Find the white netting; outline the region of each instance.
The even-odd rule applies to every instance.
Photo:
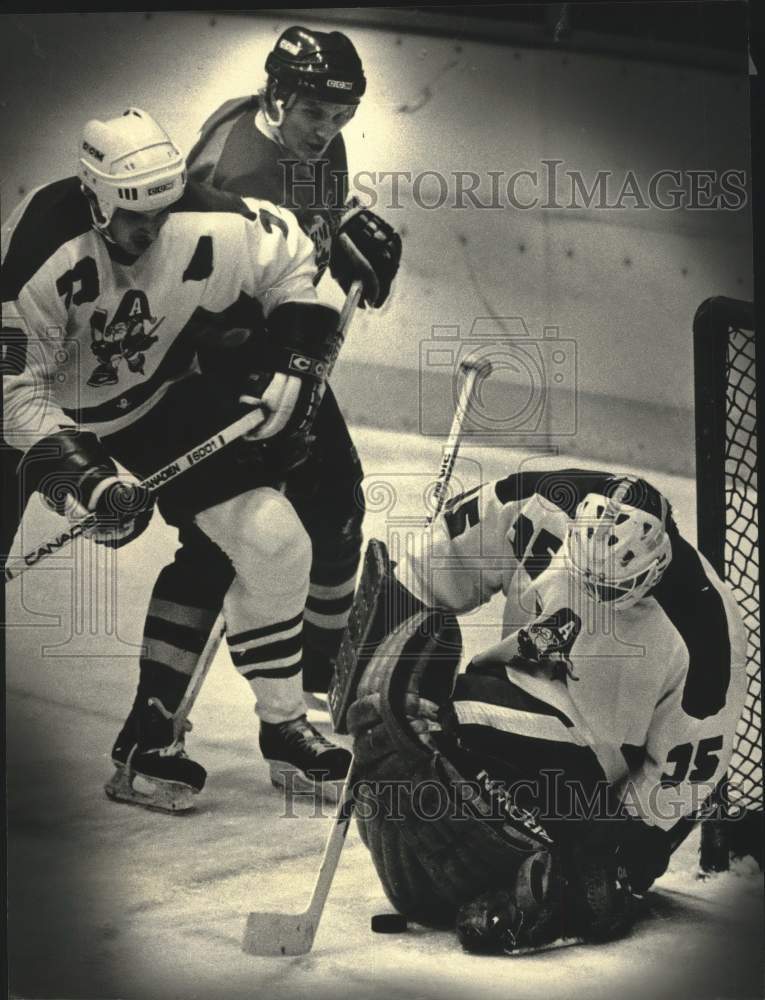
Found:
[[[744,711],[737,730],[737,737],[729,770],[729,799],[732,804],[748,809],[763,810],[762,719],[760,655],[759,568],[758,548],[755,340],[753,332],[731,328],[728,340],[726,372],[727,397],[725,470],[726,474],[726,511],[725,556],[726,576],[737,598],[748,632],[748,686]]]

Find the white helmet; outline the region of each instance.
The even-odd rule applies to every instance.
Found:
[[[95,225],[100,229],[107,228],[116,208],[137,212],[146,212],[167,207],[182,196],[186,180],[185,160],[168,135],[148,113],[136,108],[128,108],[121,116],[103,122],[95,119],[88,121],[84,127],[80,147],[78,175],[86,191],[90,193]]]
[[[622,608],[629,607],[643,597],[658,583],[672,558],[671,540],[667,529],[672,516],[668,502],[658,491],[643,480],[630,477],[614,477],[602,493],[589,493],[577,507],[573,521],[569,523],[563,551],[569,571],[581,581],[586,593],[597,602],[609,602],[613,607]]]

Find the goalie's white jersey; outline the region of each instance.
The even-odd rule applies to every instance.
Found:
[[[560,549],[577,504],[588,492],[599,492],[611,474],[574,469],[514,475],[473,490],[455,499],[420,539],[413,542],[397,570],[398,577],[422,602],[466,613],[501,591],[505,597],[503,635],[510,638],[522,625],[550,622],[569,636],[570,672],[506,667],[509,680],[565,715],[566,723],[556,717],[507,712],[482,703],[460,704],[460,721],[588,747],[594,751],[609,782],[620,788],[631,811],[665,830],[699,807],[726,770],[745,696],[747,636],[734,598],[706,560],[682,537],[673,538],[673,559],[657,588],[632,607],[617,611],[589,599],[567,570]]]
[[[196,338],[207,316],[212,320],[231,309],[252,303],[253,321],[285,302],[316,302],[314,248],[291,213],[268,202],[248,201],[249,214],[241,200],[188,186],[183,198],[175,203],[155,242],[136,260],[125,257],[91,228],[88,204],[74,177],[34,191],[12,216],[3,234],[3,320],[10,349],[4,382],[5,440],[23,451],[61,427],[78,426],[106,436],[138,420],[159,401],[172,383],[196,371]]]

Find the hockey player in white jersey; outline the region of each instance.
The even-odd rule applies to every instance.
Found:
[[[393,904],[413,918],[433,922],[446,894],[456,916],[459,938],[468,949],[509,951],[570,935],[596,940],[621,933],[629,924],[632,900],[665,871],[671,853],[692,827],[695,816],[725,775],[745,697],[747,638],[735,600],[704,557],[680,535],[667,500],[644,480],[583,469],[515,474],[461,494],[410,548],[384,584],[370,645],[389,635],[377,653],[363,652],[359,696],[348,715],[360,776],[373,780],[391,763],[379,734],[371,739],[381,715],[367,703],[370,688],[408,691],[405,714],[411,717],[415,687],[438,754],[455,764],[463,776],[479,780],[488,799],[499,795],[512,817],[525,817],[512,844],[519,861],[502,874],[472,857],[470,874],[427,882],[427,853],[420,844],[417,874],[409,863],[391,868],[391,829],[381,837],[374,818],[361,827]],[[503,638],[471,660],[434,716],[424,665],[417,681],[378,680],[397,650],[407,651],[406,624],[434,608],[464,615],[499,593],[505,598]],[[455,663],[454,640],[442,645],[446,665]],[[432,826],[423,825],[421,836],[444,845]],[[413,837],[401,835],[402,859]]]
[[[243,203],[238,197],[187,185],[184,158],[162,128],[147,113],[131,107],[120,118],[87,122],[80,142],[78,175],[33,191],[8,222],[2,284],[5,337],[15,347],[5,380],[4,464],[18,461],[18,487],[4,502],[21,512],[28,496],[38,490],[54,509],[75,518],[94,510],[105,519],[96,540],[121,545],[147,526],[150,500],[134,484],[257,405],[265,407],[266,421],[243,442],[221,452],[160,490],[158,507],[169,524],[194,524],[231,559],[235,574],[223,605],[233,661],[256,693],[261,745],[275,780],[285,781],[288,770],[320,792],[345,776],[350,754],[326,740],[306,720],[300,673],[302,616],[308,588],[312,546],[293,508],[271,482],[262,446],[300,448],[322,395],[324,365],[337,347],[337,312],[316,302],[314,247],[291,214],[268,202]],[[188,679],[143,655],[137,698],[112,751],[117,773],[106,789],[111,797],[174,810],[188,808],[206,773],[173,738],[172,719]],[[240,373],[224,377],[200,375],[196,359],[199,338],[230,312],[265,329]],[[265,645],[274,646],[268,671],[249,672]],[[131,787],[136,774],[155,785],[147,799]],[[182,643],[186,623],[177,621],[177,634]],[[132,474],[120,477],[115,459]]]

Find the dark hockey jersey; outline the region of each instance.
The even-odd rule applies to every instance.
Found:
[[[222,190],[271,201],[295,213],[302,228],[312,239],[316,248],[316,261],[319,277],[328,264],[332,238],[337,228],[342,209],[348,195],[347,160],[342,134],[336,135],[320,160],[302,164],[279,144],[275,134],[266,126],[258,96],[227,101],[204,123],[199,138],[186,159],[190,176]]]
[[[745,696],[747,636],[734,597],[702,555],[678,534],[672,538],[673,558],[658,586],[635,605],[618,611],[592,601],[568,571],[560,550],[570,521],[586,493],[602,492],[610,473],[565,468],[551,472],[526,472],[478,487],[455,499],[420,539],[411,539],[395,573],[422,602],[466,613],[501,593],[505,598],[503,641],[482,654],[506,665],[507,679],[555,711],[538,715],[478,700],[457,703],[458,722],[593,749],[609,781],[624,791],[626,806],[650,823],[668,830],[679,818],[698,808],[727,769]],[[571,671],[533,670],[510,662],[518,629],[533,623],[542,628],[549,624],[566,633]]]

